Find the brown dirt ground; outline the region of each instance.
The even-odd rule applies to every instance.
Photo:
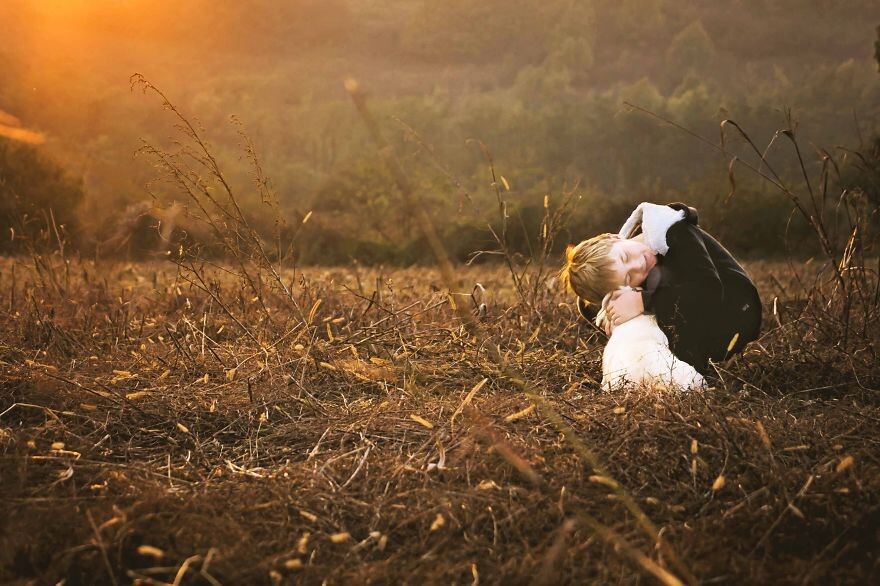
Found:
[[[272,290],[256,300],[236,278],[208,269],[213,298],[179,279],[172,264],[101,265],[18,260],[0,262],[0,581],[16,583],[323,583],[640,583],[653,580],[645,570],[651,562],[684,579],[622,504],[619,494],[583,460],[555,425],[498,372],[481,345],[458,322],[432,269],[307,269],[290,277],[302,315]],[[517,302],[507,274],[501,268],[463,268],[455,303],[471,304],[472,283],[486,285],[484,326],[506,355],[605,465],[606,473],[631,495],[696,580],[703,583],[876,583],[880,577],[880,386],[878,314],[858,307],[844,348],[839,311],[804,292],[813,285],[814,267],[754,262],[750,267],[765,300],[765,334],[739,358],[720,366],[707,393],[600,392],[602,339],[589,324],[577,319],[568,297],[542,288],[532,308]],[[220,300],[249,329],[252,338],[219,307]],[[468,405],[459,411],[469,392],[486,378]],[[596,531],[589,518],[614,532]]]

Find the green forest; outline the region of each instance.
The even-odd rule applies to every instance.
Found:
[[[875,54],[880,5],[868,0],[740,0],[735,2],[515,0],[390,2],[383,0],[242,0],[235,3],[98,0],[76,16],[82,25],[65,37],[67,15],[28,0],[7,0],[0,9],[0,108],[46,136],[45,144],[31,147],[0,138],[0,226],[5,234],[0,251],[49,238],[52,222],[64,227],[54,237],[85,253],[149,255],[151,222],[141,218],[184,201],[146,156],[134,156],[144,142],[172,150],[176,139],[175,118],[155,98],[129,86],[130,75],[138,73],[162,90],[185,117],[198,122],[253,223],[269,237],[280,221],[298,263],[423,263],[431,258],[342,85],[345,79],[355,79],[415,188],[458,261],[495,246],[490,228],[500,223],[498,198],[508,205],[511,247],[526,254],[539,234],[545,203],[552,209],[574,193],[575,203],[556,246],[617,227],[638,201],[684,201],[699,208],[703,224],[739,255],[768,256],[807,246],[803,221],[791,217],[791,204],[754,175],[731,166],[731,154],[757,165],[759,159],[743,137],[722,120],[734,120],[762,151],[787,181],[807,193],[803,177],[869,187],[858,193],[875,212],[880,204],[880,75]],[[252,141],[275,206],[254,182],[242,131]],[[780,129],[793,132],[802,146],[803,170],[790,140],[771,140]],[[837,161],[835,173],[822,174],[825,154]],[[687,131],[730,150],[726,156]]]

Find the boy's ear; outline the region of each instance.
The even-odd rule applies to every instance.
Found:
[[[580,314],[587,320],[592,322],[596,317],[600,309],[599,305],[590,302],[578,297],[577,300],[577,307]]]

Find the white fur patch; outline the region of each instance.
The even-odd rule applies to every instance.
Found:
[[[633,237],[640,223],[645,243],[658,254],[665,255],[669,249],[666,239],[667,231],[671,226],[685,218],[685,212],[681,210],[676,210],[667,206],[644,202],[639,204],[621,228],[619,235],[623,238]]]
[[[603,353],[603,376],[601,386],[606,390],[644,386],[685,391],[706,387],[705,379],[689,364],[676,358],[669,348],[668,339],[658,326],[655,316],[648,314],[642,314],[615,327]],[[597,325],[601,325],[604,315],[604,309],[597,318]]]

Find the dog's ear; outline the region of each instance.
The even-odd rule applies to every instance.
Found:
[[[607,315],[606,311],[607,305],[611,299],[613,292],[608,292],[610,293],[606,294],[596,312],[595,321],[595,325],[599,328],[604,330],[605,328],[606,315]]]
[[[605,330],[606,313],[605,309],[603,308],[598,311],[594,322],[597,327],[602,330]]]
[[[591,321],[595,320],[600,309],[598,305],[578,297],[577,300],[577,307],[579,312],[584,319]]]

